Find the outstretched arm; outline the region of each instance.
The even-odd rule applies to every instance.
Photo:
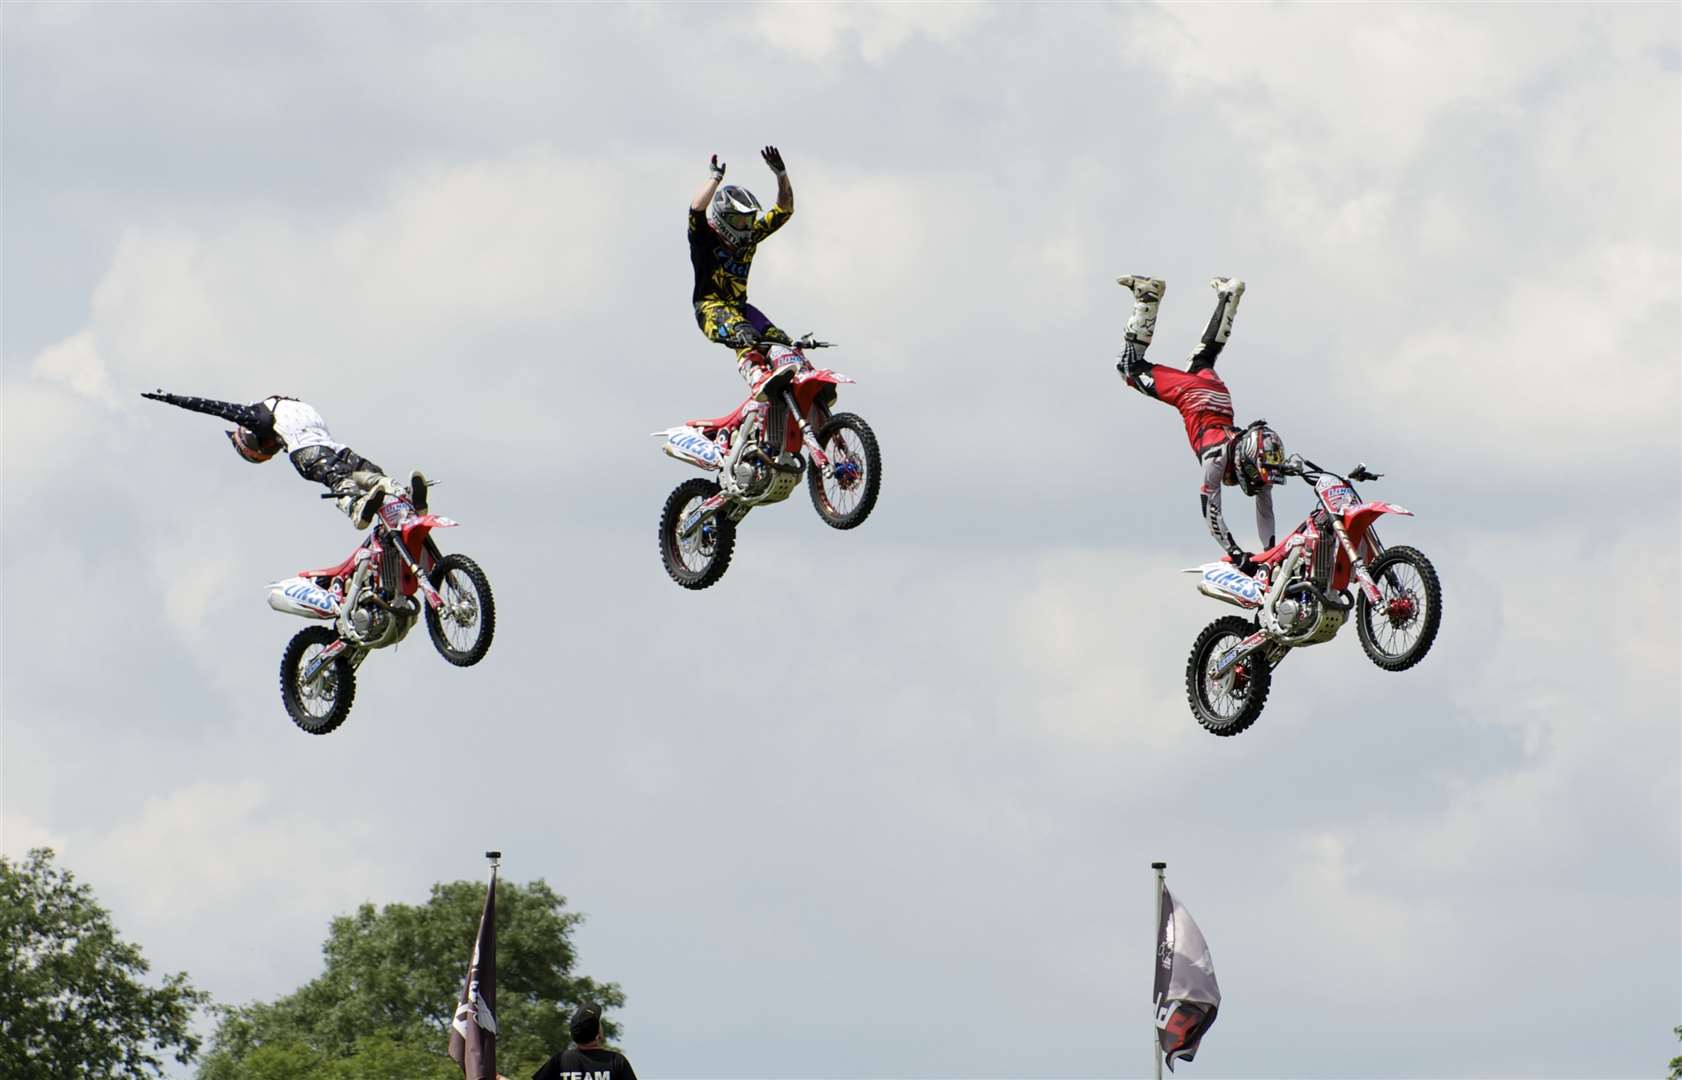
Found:
[[[794,207],[792,187],[780,152],[777,147],[768,145],[762,149],[762,157],[778,179],[778,194],[776,206],[787,214],[792,214]]]
[[[242,405],[197,397],[178,395],[160,390],[141,394],[142,397],[163,402],[186,410],[214,416],[251,430],[260,428],[268,417],[268,410],[262,405]]]
[[[1224,470],[1224,452],[1219,446],[1206,452],[1203,458],[1204,473],[1200,489],[1201,508],[1206,525],[1211,535],[1237,565],[1246,556],[1226,525],[1222,511],[1222,485]]]
[[[705,212],[725,174],[726,167],[724,163],[720,163],[715,153],[711,158],[709,169],[709,177],[696,194],[690,205],[691,210],[697,212]]]

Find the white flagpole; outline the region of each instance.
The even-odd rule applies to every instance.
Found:
[[[1155,870],[1156,880],[1155,907],[1156,917],[1152,935],[1153,963],[1160,963],[1160,957],[1156,956],[1156,937],[1162,926],[1163,909],[1162,900],[1165,884],[1164,874],[1166,862],[1154,862],[1150,865]],[[1154,1008],[1151,1035],[1154,1072],[1156,1080],[1162,1080],[1162,1055],[1159,1035],[1155,1023]]]

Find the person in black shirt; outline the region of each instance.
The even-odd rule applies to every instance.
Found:
[[[574,1044],[551,1058],[533,1074],[532,1080],[637,1080],[634,1070],[624,1055],[603,1045],[602,1010],[599,1004],[585,1003],[574,1012],[569,1027]]]
[[[762,214],[758,199],[746,189],[735,185],[721,186],[726,167],[713,155],[708,178],[692,200],[688,217],[688,238],[694,277],[692,301],[696,323],[706,338],[736,350],[740,374],[756,392],[777,358],[764,356],[754,347],[763,341],[790,347],[793,340],[748,301],[748,277],[758,244],[782,227],[794,212],[793,190],[779,148],[766,145],[761,155],[778,180],[777,204]]]

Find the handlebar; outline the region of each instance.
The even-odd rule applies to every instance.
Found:
[[[1364,463],[1359,463],[1350,471],[1346,477],[1323,468],[1299,455],[1293,455],[1279,468],[1282,473],[1301,477],[1306,481],[1311,483],[1323,476],[1333,476],[1348,482],[1377,480],[1385,474],[1371,472]]]

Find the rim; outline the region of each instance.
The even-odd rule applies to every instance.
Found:
[[[842,427],[835,432],[823,447],[833,466],[832,473],[821,478],[825,504],[840,517],[848,516],[857,509],[863,498],[868,481],[868,466],[862,439],[852,428]]]
[[[1402,657],[1416,646],[1425,628],[1427,600],[1423,576],[1413,564],[1398,561],[1385,569],[1375,580],[1382,597],[1378,605],[1366,605],[1364,616],[1369,638],[1376,649],[1390,657]]]
[[[294,676],[300,706],[307,715],[314,719],[325,719],[331,714],[337,702],[338,686],[337,664],[333,661],[328,662],[313,681],[305,682],[303,675],[315,660],[328,646],[322,644],[310,646],[303,652]]]
[[[671,527],[672,549],[682,567],[691,574],[702,574],[708,569],[716,556],[716,546],[718,525],[716,518],[710,518],[686,538],[677,534],[683,522],[705,499],[696,497],[684,503],[673,519]]]
[[[479,615],[480,605],[477,587],[470,575],[458,568],[452,568],[447,573],[438,591],[444,602],[440,610],[440,627],[451,651],[466,653],[477,643],[480,624]]]
[[[1229,634],[1213,640],[1203,659],[1200,697],[1208,714],[1219,722],[1228,723],[1236,720],[1248,703],[1250,685],[1247,670],[1252,660],[1247,657],[1224,676],[1215,676],[1214,671],[1220,657],[1230,648],[1242,640],[1239,635]]]

